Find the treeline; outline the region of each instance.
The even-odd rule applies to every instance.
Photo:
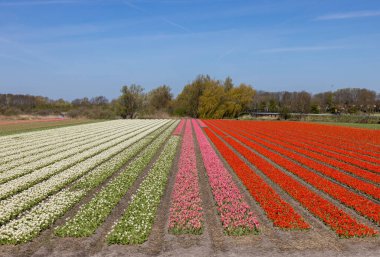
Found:
[[[367,89],[353,88],[346,88],[333,91],[324,92],[313,95],[305,91],[299,92],[270,92],[258,91],[255,96],[253,102],[253,110],[261,112],[281,112],[304,113],[311,113],[318,114],[322,113],[345,114],[368,113],[380,112],[380,94],[376,94],[376,92]]]
[[[122,86],[121,95],[119,98],[109,101],[105,96],[99,96],[91,98],[86,97],[75,99],[70,102],[62,99],[54,100],[45,97],[28,95],[0,94],[0,115],[18,115],[25,114],[46,116],[44,115],[60,115],[74,118],[85,117],[93,119],[133,118],[139,117],[148,118],[154,117],[161,118],[169,117],[172,112],[171,108],[173,97],[170,87],[164,85],[145,93],[143,88],[140,85]]]
[[[229,76],[224,80],[217,80],[205,75],[200,75],[192,82],[186,85],[178,96],[174,98],[169,86],[163,85],[146,92],[142,86],[133,84],[128,86],[123,86],[119,97],[110,101],[105,96],[99,96],[91,98],[79,98],[70,102],[62,99],[52,100],[46,97],[26,95],[0,94],[0,114],[5,115],[31,114],[36,115],[62,115],[72,117],[86,117],[96,119],[129,118],[164,118],[172,116],[183,116],[203,118],[235,118],[245,113],[260,112],[270,112],[281,113],[285,118],[288,113],[333,113],[337,114],[344,113],[352,114],[359,113],[369,113],[380,112],[380,94],[367,89],[349,88],[320,93],[313,95],[305,91],[297,92],[275,92],[255,91],[251,85],[243,84],[235,85]]]
[[[227,78],[224,82],[212,79],[208,76],[200,75],[193,82],[185,86],[182,92],[174,99],[171,92],[171,88],[165,85],[152,90],[148,93],[144,93],[144,89],[138,85],[124,86],[121,91],[121,95],[118,99],[114,100],[116,114],[124,118],[147,117],[161,117],[165,114],[172,116],[184,116],[206,118],[216,118],[237,117],[242,111],[250,109],[252,105],[255,92],[251,85],[241,84],[235,88],[231,78]]]
[[[96,119],[107,119],[116,117],[108,100],[104,96],[95,97],[90,99],[86,97],[81,99],[76,99],[71,102],[63,100],[64,99],[53,100],[46,97],[28,95],[0,94],[0,115],[17,115],[26,114],[46,116],[47,115],[66,115],[72,117],[86,117]]]

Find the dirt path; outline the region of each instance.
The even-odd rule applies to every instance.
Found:
[[[46,122],[59,121],[63,121],[68,119],[62,118],[48,118],[46,119],[40,119],[22,120],[0,120],[0,125],[20,124],[30,123],[37,122]]]
[[[216,204],[213,198],[212,190],[210,186],[206,170],[204,166],[202,157],[197,139],[195,132],[193,127],[193,137],[195,146],[195,150],[197,158],[197,168],[199,177],[200,191],[202,201],[206,224],[204,233],[208,233],[208,235],[211,241],[211,246],[214,253],[226,252],[227,250],[224,243],[224,234],[221,222],[217,210]]]

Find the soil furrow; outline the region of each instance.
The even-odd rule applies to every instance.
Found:
[[[169,215],[170,204],[171,196],[174,184],[176,172],[178,169],[178,163],[180,155],[180,151],[182,143],[182,136],[177,147],[176,155],[171,169],[169,175],[166,188],[160,204],[158,208],[155,221],[150,235],[147,243],[147,247],[146,252],[150,255],[157,255],[163,251],[165,251],[167,247],[166,242]]]
[[[224,236],[225,237],[222,226],[213,197],[211,186],[210,186],[206,170],[203,163],[202,156],[200,152],[199,145],[192,125],[193,135],[193,140],[194,140],[197,163],[197,167],[199,179],[200,191],[203,207],[205,218],[205,229],[204,233],[208,233],[211,241],[213,251],[216,254],[227,251],[224,241],[225,241]]]

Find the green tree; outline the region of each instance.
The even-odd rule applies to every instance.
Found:
[[[228,117],[237,117],[241,112],[246,111],[252,108],[253,100],[255,94],[255,90],[249,85],[244,84],[240,84],[238,87],[234,87],[228,92],[226,104],[227,108],[226,112]]]
[[[232,78],[228,76],[225,80],[224,83],[224,91],[227,92],[233,88],[234,86],[232,79]]]
[[[171,93],[171,89],[169,86],[163,85],[164,86],[159,86],[159,87],[152,90],[148,93],[148,103],[149,107],[154,109],[156,111],[168,111],[168,109],[172,100],[173,95]]]
[[[131,86],[123,86],[121,90],[122,95],[119,97],[116,106],[117,113],[123,118],[135,118],[138,111],[141,109],[144,95],[143,93],[144,89],[139,85],[132,84]]]
[[[272,112],[276,112],[278,111],[278,107],[276,101],[274,99],[270,99],[269,102],[269,111]]]
[[[225,92],[223,87],[215,83],[211,84],[208,84],[205,89],[199,100],[199,106],[198,113],[200,118],[223,118],[225,111],[225,107],[223,104],[225,97]]]
[[[217,83],[207,75],[199,75],[192,83],[185,86],[183,90],[178,96],[175,103],[175,108],[174,113],[178,115],[183,116],[198,117],[198,111],[199,107],[200,99],[207,85],[208,84]]]

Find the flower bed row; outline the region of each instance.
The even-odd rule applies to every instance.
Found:
[[[262,137],[266,137],[270,139],[280,139],[283,143],[287,143],[293,145],[293,147],[297,147],[303,149],[306,154],[307,152],[309,156],[320,159],[323,158],[330,160],[336,160],[338,165],[343,165],[346,167],[351,167],[351,169],[362,174],[368,173],[370,171],[380,173],[380,166],[357,159],[340,153],[336,153],[329,151],[325,150],[321,147],[317,146],[308,140],[306,141],[300,140],[298,136],[286,136],[281,133],[273,133],[270,135],[261,135]],[[377,175],[380,182],[380,176],[378,173]]]
[[[181,119],[181,120],[177,127],[173,133],[173,135],[180,135],[182,132],[184,125],[186,122],[186,120],[185,119]]]
[[[45,134],[44,136],[40,131],[26,132],[24,133],[5,136],[2,136],[2,140],[0,143],[1,150],[0,151],[0,157],[3,157],[5,152],[14,150],[19,149],[19,146],[28,147],[34,144],[46,144],[46,142],[40,142],[45,138],[50,141],[51,140],[55,140],[53,134],[54,136],[54,130],[52,134],[50,130],[44,130]],[[82,132],[81,127],[86,127],[90,131],[95,128],[89,125],[94,125],[92,124],[83,124],[75,126],[76,128],[72,131],[72,127],[65,127],[61,128],[60,133],[65,134],[71,134],[70,131],[73,132],[74,130],[80,133]],[[2,148],[6,146],[8,148]],[[65,130],[61,129],[65,128]],[[71,130],[68,129],[71,128]]]
[[[110,140],[105,139],[101,140],[102,143],[96,140],[96,145],[90,144],[94,146],[93,147],[73,156],[62,160],[42,168],[26,174],[20,173],[22,174],[17,173],[18,176],[12,180],[7,181],[7,182],[0,185],[0,199],[4,199],[16,193],[26,189],[36,184],[62,172],[63,171],[68,169],[79,163],[80,163],[96,155],[101,153],[106,150],[121,143],[125,140],[127,140],[147,131],[151,131],[162,124],[156,125],[146,128],[124,132],[124,135],[122,132],[116,136],[109,138]],[[10,178],[8,177],[14,173],[11,173],[7,178],[3,172],[1,179]]]
[[[196,120],[192,120],[192,122],[202,156],[204,165],[208,176],[209,183],[211,187],[214,199],[218,207],[218,210],[225,233],[229,235],[242,235],[251,233],[258,230],[259,223],[247,204],[238,188],[233,181],[232,177],[226,169],[202,131]]]
[[[48,165],[52,163],[75,154],[83,151],[87,149],[87,145],[93,143],[95,138],[98,140],[100,140],[114,134],[123,129],[129,130],[132,126],[124,126],[122,127],[113,127],[109,129],[105,129],[87,134],[83,133],[83,135],[74,138],[66,138],[65,142],[61,143],[54,141],[54,145],[50,145],[42,149],[35,149],[32,151],[27,151],[20,154],[9,156],[2,158],[2,162],[7,162],[0,165],[0,173],[6,172],[10,174],[18,171],[24,169],[30,170],[34,170]],[[62,137],[66,137],[63,134]],[[16,170],[11,170],[17,168]]]
[[[353,128],[342,127],[317,124],[297,123],[298,124],[290,123],[284,123],[286,124],[281,124],[282,130],[287,130],[291,131],[295,134],[307,135],[309,137],[318,138],[324,142],[328,144],[332,143],[342,147],[344,149],[348,147],[356,152],[363,151],[366,155],[373,156],[380,159],[379,147],[374,146],[373,141],[379,138],[379,132],[374,130],[360,130]]]
[[[57,142],[65,142],[72,137],[78,134],[78,133],[84,135],[86,131],[90,131],[97,130],[96,127],[98,126],[103,130],[113,127],[126,126],[120,121],[110,121],[106,122],[96,123],[75,126],[63,128],[59,128],[41,131],[24,133],[11,136],[13,139],[3,145],[3,149],[0,150],[0,158],[13,156],[17,156],[24,153],[24,152],[37,150],[52,146]],[[60,135],[67,135],[68,137],[63,136],[62,141]]]
[[[264,174],[277,184],[296,200],[299,202],[314,215],[319,218],[335,232],[339,237],[352,237],[356,236],[360,237],[367,236],[373,236],[378,234],[378,232],[367,226],[360,223],[343,211],[328,201],[306,187],[285,173],[275,167],[270,163],[264,160],[267,164],[267,169],[261,169]],[[225,137],[225,140],[248,160],[252,163],[257,163],[258,159],[264,159],[233,138],[229,137]],[[239,138],[240,141],[249,146],[251,142],[243,138]],[[271,158],[271,153],[267,153],[266,157]],[[221,134],[223,133],[217,130],[216,134]],[[227,132],[229,136],[233,133]]]
[[[276,143],[276,144],[280,142],[281,144],[306,156],[327,164],[337,168],[348,172],[360,177],[376,183],[380,183],[380,174],[373,173],[359,168],[355,166],[350,165],[347,163],[339,159],[340,156],[330,157],[320,154],[321,150],[319,149],[314,149],[314,151],[306,150],[311,148],[309,147],[296,147],[292,144],[286,143],[287,140],[282,138],[276,139],[272,136],[270,137],[264,137],[267,139],[272,141],[276,140]],[[247,133],[252,135],[252,130],[247,129]],[[336,170],[335,173],[341,173],[340,171]],[[377,192],[377,198],[379,198],[378,190]],[[255,136],[255,141],[257,138]],[[360,188],[365,188],[364,186]],[[368,187],[371,188],[373,187]]]
[[[83,153],[85,155],[87,150],[91,150],[96,147],[100,146],[113,140],[118,140],[119,136],[124,136],[123,129],[119,130],[110,130],[103,134],[99,135],[92,136],[92,138],[84,139],[79,143],[73,142],[72,147],[68,147],[65,151],[61,151],[61,149],[57,148],[54,150],[46,152],[48,155],[44,157],[37,154],[36,156],[32,155],[27,158],[22,159],[13,163],[7,163],[4,168],[5,168],[0,175],[0,182],[1,184],[21,176],[38,170],[43,168],[47,166],[69,158],[74,156],[78,157],[78,155]],[[133,132],[141,128],[135,127],[129,127],[125,129],[129,133]],[[29,159],[32,159],[36,157],[37,159],[33,162],[29,162]]]
[[[60,129],[60,132],[67,133],[71,130],[73,126],[71,126],[71,124],[67,124],[70,126],[57,127],[53,127],[42,131],[42,130],[33,131],[25,132],[17,134],[5,135],[1,137],[5,140],[0,141],[0,146],[3,146],[4,144],[13,143],[11,142],[17,143],[20,136],[24,139],[30,140],[31,141],[39,138],[43,138],[44,133],[47,137],[48,137],[52,138],[51,135],[55,133],[50,130],[55,129]],[[82,127],[82,128],[86,127],[86,129],[93,129],[91,128],[102,126],[96,124],[92,122],[88,123],[84,123],[78,122],[80,123],[74,123],[73,125],[76,125],[76,127]],[[112,123],[114,124],[118,122],[120,122],[120,120],[113,120]]]
[[[181,152],[178,167],[178,171],[176,175],[171,200],[171,204],[169,218],[169,232],[176,234],[183,234],[185,233],[198,234],[202,233],[204,220],[203,219],[202,204],[200,196],[198,173],[196,165],[196,157],[191,124],[190,120],[187,120],[181,148]]]
[[[197,120],[197,121],[200,127],[203,128],[208,126],[202,121],[203,120],[197,119]]]
[[[81,208],[74,217],[70,219],[62,226],[56,229],[55,233],[60,236],[84,237],[93,234],[96,230],[104,221],[106,219],[113,209],[133,184],[144,169],[152,159],[158,150],[163,144],[174,128],[172,125],[171,128],[167,130],[158,138],[139,154],[136,159],[131,162],[126,169],[106,185],[102,189],[102,190],[93,197],[90,202],[83,206]]]
[[[208,128],[205,128],[205,132],[221,154],[237,175],[248,190],[254,199],[263,209],[269,219],[273,221],[274,226],[284,229],[306,229],[311,228],[309,224],[305,222],[303,218],[277,193],[241,159],[221,140]],[[259,159],[254,164],[259,168],[267,168],[266,163]],[[221,138],[227,138],[221,134]]]
[[[371,196],[376,199],[380,199],[380,188],[372,184],[362,180],[358,179],[336,169],[332,168],[326,164],[322,164],[312,159],[303,156],[308,156],[308,151],[301,148],[295,147],[289,144],[283,142],[279,140],[272,139],[270,143],[262,140],[256,137],[252,137],[252,134],[248,133],[247,132],[246,136],[255,141],[277,152],[289,157],[298,162],[335,180],[348,186],[357,191],[360,191],[366,194]],[[323,159],[319,160],[324,163]],[[288,149],[293,151],[286,150]]]
[[[151,231],[156,215],[157,209],[159,205],[166,186],[170,170],[172,166],[173,160],[177,150],[177,146],[179,141],[179,137],[171,137],[168,141],[165,147],[137,191],[132,197],[130,203],[122,217],[115,225],[107,236],[107,242],[111,244],[140,244],[146,241]]]
[[[50,197],[41,205],[34,206],[33,208],[17,219],[15,219],[5,225],[0,227],[0,244],[16,244],[28,242],[39,235],[40,231],[50,226],[57,218],[61,216],[77,201],[83,196],[83,191],[71,192],[64,190]]]
[[[374,158],[364,154],[360,154],[356,152],[348,151],[343,148],[336,146],[327,145],[326,143],[321,143],[315,138],[311,136],[305,137],[289,132],[279,130],[271,134],[271,136],[275,135],[277,138],[280,137],[292,144],[310,149],[310,150],[322,153],[327,156],[334,156],[338,159],[344,159],[348,163],[352,163],[359,166],[369,170],[378,171],[380,167],[375,165],[380,163],[380,159]],[[265,131],[261,131],[261,133],[268,135]]]
[[[159,141],[164,139],[156,139],[159,137],[166,138],[168,134],[172,131],[176,125],[176,122],[172,122],[164,125],[138,141],[123,151],[97,167],[88,174],[84,176],[75,182],[69,189],[73,191],[78,190],[88,190],[96,187],[97,186],[116,171],[120,169],[124,164],[133,158],[147,147],[152,144],[154,144],[154,140]]]
[[[238,133],[237,136],[243,135],[243,136],[263,145],[268,148],[283,155],[293,159],[295,161],[313,169],[339,182],[347,185],[356,191],[360,191],[369,195],[376,199],[380,199],[380,189],[374,185],[346,174],[327,165],[318,162],[312,159],[303,156],[303,155],[307,156],[307,150],[285,143],[281,140],[274,139],[271,137],[262,137],[256,136],[255,132],[249,129],[236,129],[236,125],[235,127],[226,127]],[[267,140],[263,140],[263,138]]]
[[[87,173],[88,172],[105,161],[109,160],[110,158],[119,153],[132,144],[138,141],[159,127],[163,125],[161,122],[160,124],[131,138],[111,147],[96,155],[81,162],[76,164],[60,173],[53,176],[46,180],[27,189],[22,192],[0,202],[0,224],[3,224],[16,216],[23,211],[33,206],[50,195],[56,192]]]
[[[349,190],[338,184],[334,183],[327,179],[301,166],[278,154],[279,153],[300,162],[304,159],[303,163],[313,168],[318,168],[318,166],[315,167],[311,161],[303,157],[277,146],[273,144],[269,144],[266,142],[252,137],[254,141],[249,141],[238,134],[233,132],[230,129],[229,134],[261,154],[272,160],[272,161],[290,171],[311,185],[322,191],[323,191],[347,206],[353,208],[354,210],[379,224],[380,224],[380,206],[372,201]],[[258,142],[272,150],[271,151],[259,145]],[[323,172],[323,167],[319,170]],[[281,144],[281,142],[277,142],[277,144]],[[248,134],[247,137],[251,137]],[[368,185],[373,187],[373,185]]]
[[[15,153],[9,152],[7,155],[0,158],[0,170],[3,171],[8,166],[15,162],[28,161],[28,158],[34,157],[56,151],[60,151],[65,148],[72,143],[76,143],[95,136],[106,133],[111,130],[114,131],[123,127],[127,128],[131,126],[131,124],[124,124],[124,126],[115,126],[110,124],[110,127],[101,127],[97,129],[92,129],[86,132],[81,130],[74,134],[70,133],[60,135],[56,134],[56,138],[50,139],[48,138],[44,139],[40,139],[40,142],[31,143],[28,140],[22,141],[23,143],[16,144],[17,146],[17,152]],[[3,147],[9,147],[13,146],[10,142]],[[32,149],[28,149],[30,144],[34,145]]]
[[[356,128],[339,126],[325,124],[311,123],[301,123],[297,125],[300,129],[307,129],[311,128],[310,133],[316,135],[321,135],[329,139],[333,139],[337,141],[344,140],[342,141],[347,141],[355,145],[359,145],[361,147],[366,147],[375,149],[380,150],[380,140],[378,136],[380,131],[373,130]]]
[[[67,210],[81,199],[92,189],[96,187],[115,172],[121,168],[126,162],[132,158],[153,141],[155,137],[161,135],[164,131],[168,129],[168,124],[158,129],[123,151],[97,167],[77,181],[67,189],[61,191],[42,202],[18,217],[0,228],[0,243],[14,244],[28,241],[36,237],[44,229],[51,225],[55,220],[63,215]],[[174,125],[170,125],[169,131],[173,129]]]
[[[79,131],[75,136],[71,134],[64,134],[59,137],[49,140],[55,144],[51,144],[43,146],[38,145],[43,143],[36,142],[35,144],[39,147],[28,150],[24,150],[31,144],[28,140],[22,141],[21,140],[22,144],[15,140],[14,144],[17,145],[17,149],[22,152],[4,154],[4,156],[0,157],[0,166],[1,170],[4,170],[6,165],[10,165],[10,162],[20,161],[21,160],[32,157],[36,155],[41,154],[52,151],[52,150],[56,149],[56,146],[60,147],[60,148],[70,144],[69,139],[73,140],[75,142],[83,138],[86,138],[87,134],[83,131]],[[102,129],[94,130],[90,130],[89,133],[90,136],[105,130],[104,128]],[[7,143],[2,147],[11,147],[13,143]],[[46,144],[46,140],[42,140],[44,144]],[[63,142],[62,140],[63,137]],[[45,139],[48,140],[50,139]]]
[[[357,129],[334,126],[333,128],[334,134],[329,134],[330,131],[326,130],[326,128],[331,128],[331,126],[321,125],[313,123],[314,124],[287,122],[275,123],[267,122],[262,122],[242,121],[239,123],[248,128],[254,126],[256,131],[268,134],[269,131],[271,134],[280,132],[284,133],[284,137],[291,135],[303,140],[315,142],[316,141],[323,145],[331,146],[336,148],[343,149],[347,151],[374,158],[380,161],[380,154],[379,149],[373,149],[373,146],[367,144],[363,137],[359,137],[356,135]],[[375,133],[379,134],[379,132],[364,130],[365,132],[370,133],[372,138],[379,137],[373,134]],[[345,134],[343,137],[343,132],[347,130],[354,133]],[[234,121],[226,121],[226,124],[232,125]]]

